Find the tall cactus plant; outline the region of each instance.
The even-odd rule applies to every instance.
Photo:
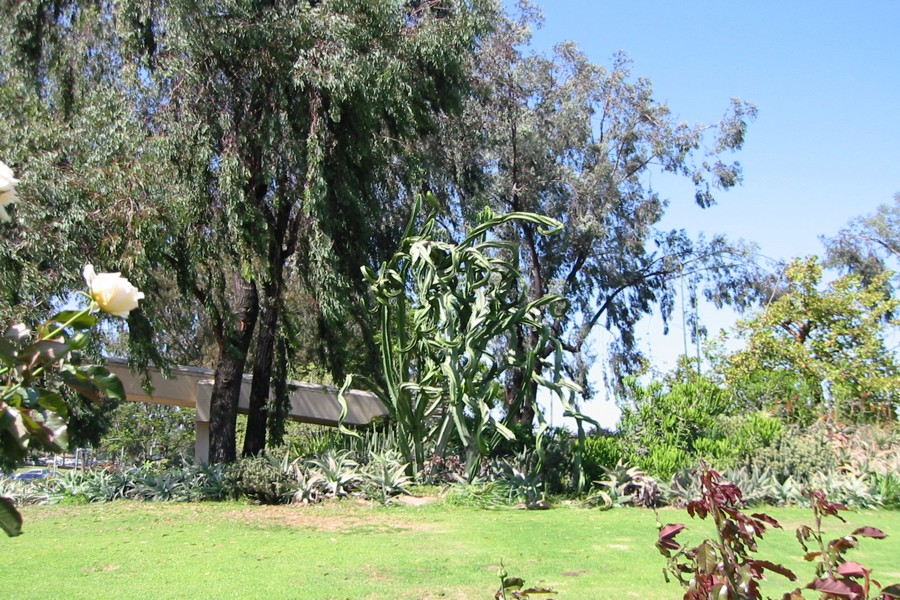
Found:
[[[559,354],[540,368],[535,368],[542,359],[536,352],[516,353],[506,341],[517,329],[536,333],[541,340],[538,349],[557,342],[540,316],[543,310],[566,310],[566,299],[551,294],[528,302],[518,265],[516,248],[492,236],[492,231],[516,219],[537,224],[542,235],[551,235],[563,227],[555,220],[530,213],[482,214],[481,223],[457,243],[449,242],[450,235],[438,229],[436,204],[429,197],[430,209],[419,224],[422,201],[418,201],[397,253],[376,272],[363,268],[379,318],[383,385],[366,382],[389,409],[401,449],[412,470],[421,471],[430,451],[444,452],[455,435],[465,454],[468,478],[475,477],[482,457],[487,455],[502,438],[515,439],[502,410],[505,398],[504,375],[514,368],[531,374],[536,387],[526,380],[516,392],[522,402],[532,403],[538,416],[537,445],[547,425],[537,404],[536,388],[545,387],[563,402],[565,413],[577,418],[579,433],[583,419],[573,403],[577,386],[561,377]],[[351,384],[356,376],[345,381],[345,391]]]

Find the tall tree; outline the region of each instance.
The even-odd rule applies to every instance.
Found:
[[[791,262],[785,270],[786,292],[750,319],[739,322],[736,333],[748,342],[745,348],[727,357],[722,367],[730,391],[747,402],[749,409],[773,409],[790,419],[802,421],[825,416],[856,421],[896,419],[900,381],[900,366],[885,342],[885,316],[895,311],[899,300],[883,296],[883,284],[890,273],[884,273],[866,285],[857,275],[845,275],[823,286],[822,267],[814,257]],[[771,405],[757,404],[763,397],[748,397],[747,392],[760,394],[759,379],[766,379]]]
[[[569,299],[572,308],[564,312],[544,310],[543,319],[564,342],[571,375],[586,386],[588,338],[597,327],[607,327],[616,339],[611,350],[616,371],[626,373],[640,363],[634,328],[640,318],[658,308],[666,320],[674,307],[675,283],[683,276],[695,287],[701,278],[709,279],[708,296],[718,302],[749,303],[756,274],[743,259],[744,250],[720,238],[693,240],[683,231],[663,231],[658,226],[669,202],[652,189],[649,174],[661,171],[688,177],[696,187],[695,201],[703,208],[714,205],[713,190],[730,188],[740,181],[740,166],[723,158],[743,145],[747,124],[756,114],[754,106],[735,100],[723,119],[711,125],[679,123],[666,105],[655,100],[649,80],[632,77],[629,61],[622,55],[615,56],[610,69],[594,65],[571,43],[559,44],[551,57],[525,52],[529,26],[537,17],[527,6],[519,19],[502,21],[474,59],[476,94],[471,95],[462,119],[448,119],[433,149],[447,161],[432,184],[448,201],[456,218],[467,222],[485,205],[500,211],[529,211],[559,220],[566,226],[563,235],[540,238],[531,222],[513,222],[498,235],[519,247],[530,300],[555,292]],[[534,336],[522,331],[512,344],[548,355],[554,348],[537,348]],[[531,422],[531,412],[511,393],[509,410],[522,410],[522,421]],[[509,382],[509,390],[517,390],[530,374],[518,372]]]
[[[859,275],[867,283],[881,277],[885,270],[894,270],[894,277],[885,281],[885,293],[889,295],[895,291],[897,274],[900,270],[900,194],[896,194],[893,203],[879,205],[874,214],[856,218],[832,237],[823,239],[826,246],[826,265]]]
[[[410,140],[430,129],[433,116],[457,107],[464,87],[467,57],[495,11],[491,0],[393,2],[389,0],[301,1],[179,0],[157,3],[135,0],[100,5],[74,0],[60,3],[18,2],[8,40],[27,40],[18,51],[41,100],[55,95],[79,100],[61,115],[90,115],[97,126],[106,122],[92,113],[91,86],[99,79],[123,105],[127,122],[143,134],[126,155],[116,190],[131,182],[131,194],[116,207],[129,236],[109,241],[104,250],[140,273],[142,287],[174,278],[188,308],[200,307],[218,346],[212,403],[210,461],[229,461],[235,457],[235,422],[241,379],[251,357],[254,375],[245,453],[259,452],[265,443],[266,412],[277,332],[282,320],[287,275],[314,293],[320,333],[331,337],[344,320],[367,326],[360,312],[344,309],[364,289],[357,270],[394,246],[392,190],[410,184],[406,169],[397,166],[415,145]],[[111,162],[100,160],[91,167],[101,173]],[[167,312],[172,307],[148,305],[145,310]]]

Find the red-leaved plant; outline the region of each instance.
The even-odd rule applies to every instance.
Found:
[[[872,598],[887,600],[900,598],[900,584],[893,584],[882,589],[880,583],[871,577],[871,570],[857,562],[848,560],[843,556],[849,549],[858,547],[860,537],[879,539],[887,537],[885,533],[879,529],[868,526],[859,527],[848,535],[825,542],[822,529],[823,519],[830,516],[846,522],[839,512],[849,510],[842,504],[828,501],[824,492],[820,490],[806,489],[803,494],[808,497],[813,511],[815,523],[814,527],[802,526],[797,529],[797,537],[805,552],[805,561],[817,561],[816,578],[805,587],[820,592],[823,599],[868,600]],[[791,594],[786,595],[785,599],[795,600],[803,597],[798,589]]]
[[[702,494],[700,499],[690,502],[687,506],[688,515],[704,519],[710,516],[717,530],[717,539],[706,539],[694,548],[686,549],[674,539],[686,526],[682,524],[670,524],[661,528],[656,546],[669,561],[664,573],[668,582],[670,572],[685,588],[684,600],[726,599],[733,600],[760,599],[759,583],[766,570],[780,574],[794,581],[797,576],[784,566],[755,558],[750,554],[757,551],[757,540],[763,536],[768,526],[781,528],[776,520],[762,513],[744,514],[739,509],[742,505],[742,491],[735,485],[724,481],[719,473],[704,466],[696,472],[700,479]]]
[[[686,526],[682,524],[670,524],[661,528],[656,546],[669,561],[664,573],[668,582],[670,572],[685,589],[684,600],[758,600],[762,598],[759,587],[765,571],[778,573],[795,582],[797,576],[784,566],[751,556],[757,549],[756,541],[762,538],[767,525],[780,528],[776,520],[762,513],[744,514],[739,510],[742,504],[742,492],[736,485],[724,481],[718,472],[703,466],[697,472],[701,485],[701,498],[689,503],[686,509],[691,517],[712,518],[718,538],[705,540],[695,547],[687,550],[674,539]],[[818,561],[815,579],[804,588],[820,592],[820,600],[890,600],[900,598],[900,585],[896,584],[882,588],[871,576],[871,570],[856,562],[846,560],[843,553],[858,545],[858,537],[885,538],[885,533],[873,527],[860,527],[849,535],[825,543],[821,523],[826,516],[833,516],[844,522],[838,511],[848,510],[841,504],[828,502],[823,491],[807,490],[814,514],[815,528],[803,526],[797,530],[797,536],[805,551],[806,561]],[[804,600],[800,588],[783,595],[782,600]],[[817,550],[809,550],[814,543]]]

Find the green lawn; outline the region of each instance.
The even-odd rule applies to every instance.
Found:
[[[510,574],[556,589],[558,599],[681,598],[679,587],[665,584],[661,574],[664,560],[655,549],[655,517],[652,511],[621,509],[604,512],[564,507],[548,511],[488,511],[435,504],[418,507],[374,507],[351,502],[309,507],[261,507],[232,503],[184,504],[119,502],[107,504],[24,508],[25,535],[1,540],[0,589],[4,598],[127,598],[490,599],[496,589],[496,571],[502,559]],[[833,522],[835,533],[847,533],[857,525],[870,524],[894,534],[886,540],[865,540],[852,557],[875,569],[875,574],[884,584],[900,580],[900,513],[896,512],[851,513],[848,526]],[[770,513],[783,522],[786,530],[767,535],[761,554],[795,569],[804,581],[812,575],[803,562],[792,528],[810,520],[804,509],[771,509]],[[691,524],[684,511],[664,510],[663,521],[687,522],[695,536],[709,530],[700,523]],[[787,590],[789,584],[780,582],[769,594]]]

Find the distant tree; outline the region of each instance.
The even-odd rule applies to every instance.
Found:
[[[525,281],[522,289],[531,300],[552,292],[566,297],[572,305],[568,311],[542,310],[542,319],[563,342],[569,374],[586,388],[590,336],[598,326],[610,330],[615,338],[610,352],[613,369],[620,375],[633,371],[641,362],[634,329],[640,318],[658,309],[666,321],[674,308],[678,282],[683,276],[694,294],[703,278],[711,282],[707,290],[712,300],[745,305],[753,298],[757,274],[745,257],[747,248],[732,245],[720,238],[693,240],[683,231],[666,231],[658,228],[669,201],[657,195],[648,176],[657,170],[687,177],[696,185],[695,202],[704,208],[714,205],[714,190],[731,188],[741,180],[740,166],[723,158],[743,145],[747,128],[757,111],[752,105],[735,100],[727,114],[713,125],[679,123],[666,105],[655,100],[649,80],[632,77],[630,62],[622,55],[616,55],[610,68],[593,65],[573,43],[562,43],[550,57],[527,52],[528,26],[538,18],[528,6],[518,20],[503,19],[481,47],[473,65],[475,93],[468,99],[462,119],[446,118],[442,133],[433,140],[434,154],[444,159],[431,184],[437,195],[447,200],[449,213],[456,223],[470,222],[485,205],[498,212],[525,211],[552,217],[566,225],[562,235],[542,238],[530,222],[511,222],[497,234],[518,247]],[[533,416],[527,403],[520,402],[515,393],[533,374],[518,371],[510,376],[508,408],[521,413],[521,420],[529,424]],[[538,348],[535,336],[523,330],[510,342],[518,351],[535,350],[545,357],[556,350],[550,346]]]
[[[189,458],[193,456],[195,434],[194,411],[172,406],[124,402],[110,416],[112,425],[101,441],[99,447],[102,452],[111,457],[117,458],[121,457],[130,462],[141,463],[159,457],[170,459]]]
[[[737,336],[746,341],[746,347],[728,356],[722,367],[729,390],[753,403],[747,392],[758,391],[762,381],[768,386],[767,395],[772,404],[747,407],[773,409],[792,421],[824,417],[858,421],[895,419],[900,397],[900,367],[894,352],[887,347],[884,336],[887,326],[884,316],[895,311],[900,300],[885,297],[882,290],[891,273],[884,273],[866,284],[857,275],[845,275],[827,284],[822,283],[822,267],[814,257],[791,262],[785,271],[787,291],[750,319],[740,321],[736,327]]]
[[[897,273],[900,272],[900,194],[896,194],[892,204],[881,204],[873,215],[856,218],[831,238],[823,238],[826,248],[826,266],[836,268],[845,272],[859,275],[866,284],[880,278],[884,272],[889,269],[895,272],[895,276],[884,281],[885,293],[893,294],[896,288]]]

